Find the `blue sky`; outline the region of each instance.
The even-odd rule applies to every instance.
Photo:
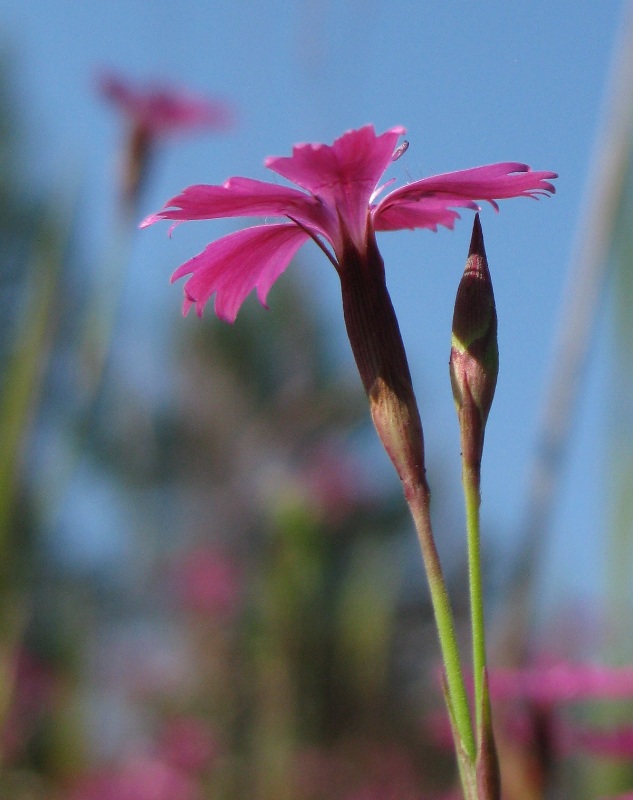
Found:
[[[26,134],[22,153],[33,184],[64,192],[82,185],[82,220],[87,249],[106,249],[112,218],[112,167],[121,131],[115,114],[94,97],[92,81],[97,68],[109,66],[137,80],[161,79],[233,101],[240,123],[232,136],[188,138],[165,148],[145,198],[143,212],[150,212],[188,183],[218,182],[235,173],[265,179],[264,156],[287,154],[295,141],[330,141],[345,130],[372,121],[379,130],[402,123],[411,147],[390,173],[401,182],[431,174],[498,161],[515,160],[560,173],[557,196],[537,202],[518,200],[502,203],[500,215],[485,208],[482,220],[500,319],[501,369],[497,394],[489,422],[484,468],[484,517],[493,520],[500,555],[509,547],[519,517],[561,296],[583,200],[611,54],[623,6],[620,0],[473,1],[380,3],[375,0],[239,2],[111,0],[107,3],[38,0],[0,1],[0,41],[10,66],[19,114]],[[383,234],[379,239],[416,386],[429,450],[454,476],[456,502],[460,502],[458,435],[447,373],[452,308],[470,237],[471,222],[466,212],[454,231]],[[603,446],[605,359],[595,352],[556,520],[548,588],[553,597],[591,589],[600,540],[601,489],[581,465],[601,462],[593,454]],[[147,322],[160,309],[167,313],[180,307],[180,288],[168,286],[172,269],[234,224],[228,221],[182,226],[170,241],[163,225],[138,234],[131,263],[128,325],[147,347],[147,361],[160,369],[160,355]],[[315,247],[304,248],[300,264],[302,278],[320,306],[340,349],[342,368],[354,369],[344,337],[337,276]],[[268,301],[274,314],[274,288]],[[196,325],[195,316],[180,324]]]

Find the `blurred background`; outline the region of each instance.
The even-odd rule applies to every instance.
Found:
[[[200,798],[391,800],[450,797],[453,763],[437,673],[438,654],[418,547],[395,474],[376,440],[344,330],[337,276],[315,246],[306,245],[270,294],[268,312],[251,296],[233,325],[181,313],[182,287],[168,284],[173,269],[242,222],[225,220],[138,231],[137,223],[188,184],[222,182],[232,174],[277,181],[262,165],[266,155],[288,155],[295,142],[332,140],[351,127],[405,125],[410,149],[389,171],[398,184],[437,173],[511,159],[560,173],[553,199],[511,201],[482,211],[482,222],[497,301],[501,370],[487,432],[483,471],[483,540],[492,664],[514,670],[517,689],[500,691],[497,710],[507,798],[600,798],[632,789],[631,675],[582,671],[589,665],[625,668],[631,661],[631,538],[633,519],[633,299],[630,153],[633,133],[633,26],[630,2],[485,3],[231,2],[114,0],[108,4],[0,0],[0,797],[35,800],[184,800]],[[454,231],[382,233],[379,241],[414,380],[425,432],[436,533],[459,621],[468,613],[458,430],[447,372],[453,304],[471,236],[467,212]],[[103,85],[111,74],[137,91],[165,85],[217,102],[216,123],[190,130],[155,130]],[[519,679],[524,668],[546,670],[567,664],[562,692],[543,698]]]

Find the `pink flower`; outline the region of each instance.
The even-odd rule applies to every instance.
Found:
[[[201,800],[201,794],[195,782],[186,774],[156,759],[148,757],[132,757],[119,768],[106,769],[84,776],[70,794],[71,800],[176,800]]]
[[[145,89],[137,89],[118,76],[109,73],[101,76],[98,82],[99,91],[107,99],[120,108],[129,123],[129,129],[122,155],[121,172],[121,193],[127,208],[133,212],[146,176],[151,157],[157,141],[169,134],[180,134],[199,129],[222,130],[229,128],[232,122],[232,111],[226,102],[199,97],[180,89],[157,86],[151,86]]]
[[[633,800],[633,792],[628,792],[630,793],[621,794],[616,796],[612,796],[607,798],[602,798],[602,800]]]
[[[594,755],[615,759],[625,759],[629,762],[633,757],[633,726],[627,726],[617,727],[611,730],[603,728],[571,727],[566,731],[570,751],[583,750]]]
[[[218,756],[219,748],[217,740],[208,724],[201,719],[193,717],[176,718],[167,723],[161,733],[158,744],[161,760],[187,774],[197,773],[209,768]]]
[[[487,200],[497,209],[496,200],[519,196],[533,197],[556,191],[549,180],[558,176],[551,172],[534,172],[526,164],[507,162],[425,178],[396,189],[374,202],[390,182],[377,186],[387,166],[407,148],[395,146],[405,128],[395,127],[378,136],[371,124],[345,133],[332,144],[296,144],[290,157],[268,157],[264,165],[306,191],[243,177],[229,178],[222,186],[192,185],[166,203],[164,209],[144,219],[141,228],[163,219],[181,221],[246,216],[287,218],[283,223],[268,223],[232,233],[210,244],[204,251],[181,266],[174,274],[172,280],[191,274],[185,286],[185,313],[194,302],[199,316],[210,297],[216,292],[215,309],[217,316],[232,323],[247,295],[255,288],[260,302],[265,305],[267,294],[299,248],[310,238],[324,251],[341,276],[355,270],[363,281],[363,271],[376,269],[374,233],[378,231],[423,228],[452,227],[459,216],[454,207],[477,209],[475,200]]]
[[[301,468],[301,476],[307,491],[307,499],[312,511],[328,525],[338,526],[350,515],[372,501],[370,487],[365,483],[362,466],[359,460],[352,455],[346,447],[344,442],[332,439],[321,444],[308,453]]]
[[[633,667],[616,668],[598,665],[585,665],[562,662],[553,665],[519,669],[497,669],[490,672],[490,689],[492,697],[500,699],[518,699],[540,703],[550,703],[557,704],[586,699],[620,699],[633,697]]]
[[[142,127],[146,132],[155,136],[173,133],[180,133],[199,128],[218,130],[226,130],[232,122],[232,111],[226,102],[201,97],[179,88],[155,85],[140,89],[134,87],[122,78],[111,73],[105,73],[98,80],[99,92],[107,99],[120,108],[133,124]]]
[[[234,616],[239,609],[242,587],[239,571],[234,563],[217,549],[198,547],[186,555],[176,566],[174,572],[175,584],[174,588],[180,600],[187,609],[202,614],[210,615],[215,618],[227,620]]]
[[[42,718],[54,712],[57,690],[57,679],[51,667],[24,648],[15,654],[12,668],[9,698],[10,703],[4,713],[0,730],[0,752],[3,759],[7,761],[20,756],[41,723]]]

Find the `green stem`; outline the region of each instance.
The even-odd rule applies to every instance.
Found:
[[[446,676],[447,688],[454,716],[455,725],[463,747],[470,760],[474,763],[476,754],[470,711],[464,682],[450,601],[433,535],[430,514],[430,493],[427,485],[423,484],[414,491],[408,493],[407,499],[415,524],[426,570]]]
[[[486,666],[486,656],[484,614],[480,543],[480,472],[478,467],[469,464],[463,459],[462,474],[466,515],[471,622],[476,723],[478,735],[482,725],[484,670]]]

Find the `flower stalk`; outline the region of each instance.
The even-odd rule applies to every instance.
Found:
[[[486,654],[480,538],[481,468],[485,428],[496,385],[498,369],[497,320],[493,289],[485,251],[479,215],[476,214],[466,267],[458,289],[453,320],[451,354],[449,364],[452,389],[459,421],[462,457],[462,477],[466,515],[473,663],[477,741],[477,771],[480,798],[492,799],[499,796],[499,780],[486,675]]]
[[[471,719],[463,677],[450,602],[432,530],[430,511],[430,492],[425,473],[423,431],[401,334],[385,281],[384,264],[372,234],[368,240],[366,253],[361,257],[352,247],[347,251],[340,272],[345,322],[352,349],[369,402],[372,419],[380,439],[397,471],[414,521],[426,570],[446,677],[446,691],[454,717],[455,728],[468,759],[474,763],[476,751]]]

